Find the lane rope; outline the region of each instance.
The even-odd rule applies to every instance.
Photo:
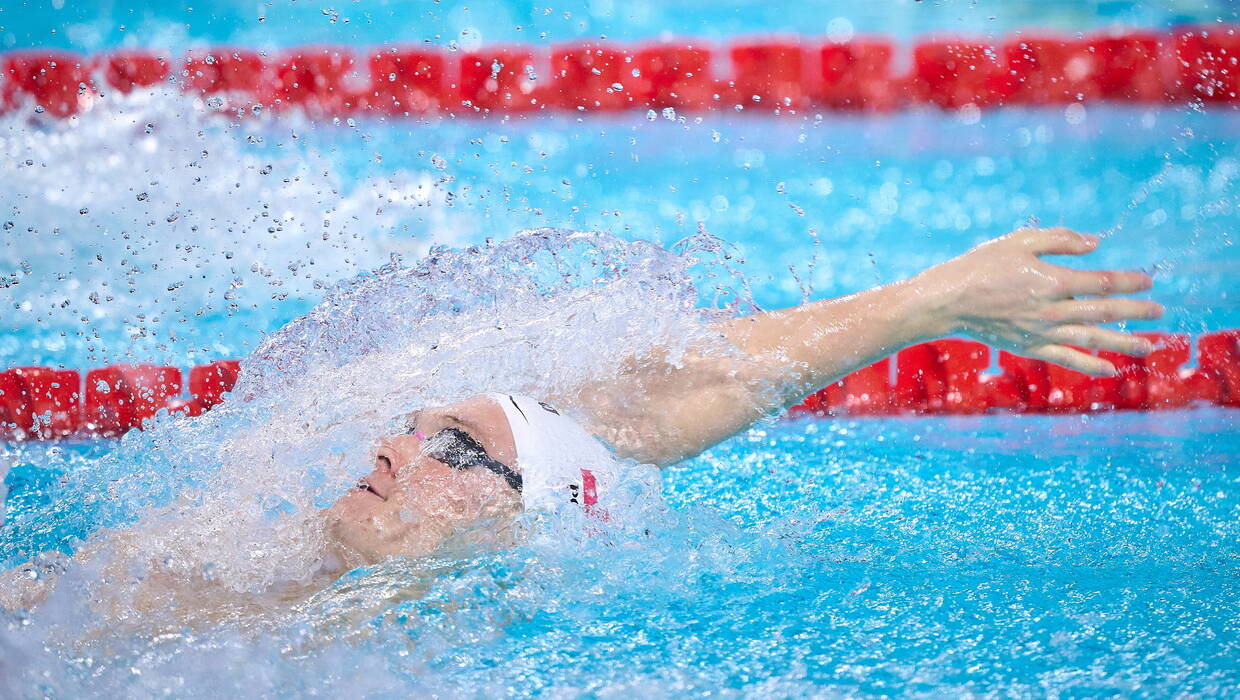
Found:
[[[124,93],[165,82],[237,117],[265,109],[300,111],[317,118],[508,115],[552,111],[583,114],[641,110],[656,112],[722,110],[764,114],[804,115],[824,111],[880,112],[922,105],[948,109],[1010,105],[1065,105],[1078,102],[1111,101],[1153,104],[1183,102],[1235,104],[1240,101],[1240,24],[1219,24],[1070,36],[1038,31],[1017,32],[1004,38],[931,38],[904,47],[884,36],[858,37],[838,44],[809,37],[743,39],[727,45],[688,40],[630,44],[602,41],[543,46],[501,45],[451,53],[424,46],[390,46],[364,52],[341,46],[307,46],[269,53],[241,47],[196,48],[180,56],[145,48],[88,56],[57,50],[26,50],[0,54],[0,111],[26,108],[63,118],[88,110],[112,89]]]
[[[1191,338],[1186,334],[1139,333],[1154,342],[1155,351],[1143,359],[1106,351],[1096,353],[1121,370],[1116,378],[1096,378],[1040,361],[993,349],[976,341],[948,339],[915,345],[849,375],[811,395],[788,412],[790,416],[866,416],[1007,413],[1077,413],[1122,410],[1159,410],[1205,405],[1240,407],[1240,330],[1224,330],[1197,337],[1195,367],[1186,367],[1193,353]],[[45,367],[19,367],[0,371],[0,440],[45,440],[120,436],[163,411],[187,417],[197,416],[223,401],[245,401],[231,392],[242,370],[238,360],[223,360],[190,368],[187,384],[180,368],[150,364],[120,364],[86,371]],[[995,360],[1000,372],[989,372]]]

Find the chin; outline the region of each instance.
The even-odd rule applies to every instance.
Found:
[[[394,519],[376,513],[349,507],[347,496],[327,511],[327,534],[338,553],[351,567],[374,564],[390,557],[411,556],[421,556],[433,552],[439,542],[427,542],[430,538],[424,533],[413,532],[408,526],[398,522],[387,522]]]

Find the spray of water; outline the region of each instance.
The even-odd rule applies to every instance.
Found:
[[[82,115],[66,120],[45,120],[27,109],[0,116],[0,287],[21,286],[21,302],[6,313],[20,327],[37,327],[47,354],[61,360],[76,348],[103,362],[133,350],[146,359],[160,359],[169,345],[184,348],[184,335],[209,318],[243,316],[269,328],[283,299],[314,298],[334,280],[382,263],[392,252],[423,254],[432,240],[452,244],[471,229],[463,214],[445,207],[430,174],[403,172],[346,186],[330,159],[302,144],[303,122],[250,115],[241,119],[168,89],[107,96]],[[202,339],[206,354],[221,352],[210,344],[229,341]]]
[[[404,418],[415,408],[442,405],[482,392],[505,391],[546,397],[570,395],[581,386],[618,376],[623,360],[659,349],[674,364],[687,349],[716,343],[688,272],[716,247],[686,243],[677,254],[647,243],[623,241],[605,234],[542,229],[462,250],[438,249],[414,265],[391,264],[335,285],[317,307],[270,336],[242,365],[242,380],[224,403],[196,420],[160,419],[141,433],[130,433],[109,455],[68,468],[60,501],[96,504],[96,555],[85,565],[73,563],[48,607],[60,606],[66,629],[81,629],[80,615],[97,615],[123,627],[183,624],[186,601],[151,601],[143,581],[150,577],[202,582],[250,601],[233,607],[247,620],[267,614],[280,596],[316,580],[326,546],[321,511],[368,469],[374,439],[399,432]],[[614,528],[633,527],[660,510],[657,473],[632,464],[610,506]],[[529,524],[525,545],[555,549],[572,533],[596,531],[599,524],[582,523],[579,514]],[[409,588],[411,579],[386,572],[359,584],[383,592],[380,603]],[[301,613],[313,619],[335,619],[341,593],[335,589]],[[172,620],[158,621],[166,607]]]
[[[60,582],[8,659],[20,658],[26,676],[98,653],[138,653],[142,630],[181,629],[193,600],[142,599],[150,577],[205,583],[239,600],[212,649],[255,647],[254,635],[274,625],[342,629],[341,639],[365,638],[368,625],[349,622],[388,613],[395,602],[422,594],[439,573],[460,569],[459,557],[396,562],[358,571],[293,608],[277,605],[316,580],[323,554],[322,510],[369,468],[373,440],[397,431],[408,412],[494,390],[556,398],[619,373],[622,361],[654,350],[675,364],[686,349],[716,343],[699,302],[737,308],[754,306],[726,246],[703,231],[670,250],[600,234],[542,228],[459,250],[437,245],[472,236],[472,224],[448,206],[428,175],[403,173],[346,187],[331,160],[300,144],[297,118],[237,117],[179,94],[155,90],[100,100],[79,117],[53,123],[25,111],[0,117],[0,200],[5,201],[1,285],[23,285],[17,323],[40,327],[49,354],[85,345],[106,362],[130,351],[158,360],[161,343],[183,344],[181,319],[250,314],[259,326],[297,300],[323,299],[308,312],[266,337],[242,364],[242,379],[225,403],[193,421],[162,416],[107,451],[51,448],[37,455],[12,454],[62,474],[46,506],[30,510],[15,531],[30,541],[9,552],[21,560],[48,546],[92,551],[87,558],[44,557],[40,566],[57,570]],[[588,551],[609,540],[600,531],[631,534],[662,512],[656,472],[634,464],[612,498],[610,524],[584,523],[579,513],[522,522],[519,562],[560,551],[566,541]],[[173,667],[190,655],[223,658],[181,636],[156,655]],[[274,658],[298,648],[323,659],[324,640],[285,636],[265,652]],[[40,522],[55,522],[86,541],[46,541]],[[155,675],[161,666],[147,648],[140,666]],[[36,638],[57,652],[27,654]]]

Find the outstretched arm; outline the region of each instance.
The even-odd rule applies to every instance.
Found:
[[[847,374],[913,343],[963,333],[1002,349],[1045,360],[1094,375],[1109,376],[1116,370],[1110,363],[1069,346],[1145,355],[1152,349],[1146,339],[1100,327],[1096,324],[1125,320],[1157,318],[1163,310],[1158,303],[1113,297],[1149,289],[1152,280],[1141,272],[1076,270],[1041,261],[1041,255],[1082,255],[1094,251],[1100,239],[1059,228],[1018,231],[980,245],[961,256],[931,268],[910,279],[849,296],[730,320],[718,329],[736,350],[733,356],[699,353],[674,366],[661,356],[630,359],[617,386],[585,388],[574,402],[589,415],[591,426],[624,456],[664,466],[694,455]]]

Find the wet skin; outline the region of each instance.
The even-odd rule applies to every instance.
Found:
[[[476,525],[478,537],[496,539],[522,509],[520,494],[500,475],[480,467],[459,469],[434,457],[443,455],[436,445],[436,434],[448,428],[462,431],[483,447],[491,458],[518,471],[513,437],[502,408],[487,396],[477,396],[445,406],[420,411],[411,416],[409,433],[381,438],[375,446],[372,471],[327,510],[327,533],[330,546],[345,567],[372,564],[391,556],[417,556],[432,553],[451,537]]]

